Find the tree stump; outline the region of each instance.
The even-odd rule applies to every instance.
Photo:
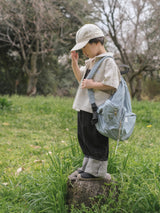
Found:
[[[87,207],[93,207],[91,206],[98,202],[101,205],[106,203],[107,205],[107,200],[109,197],[109,195],[112,199],[112,205],[114,199],[116,204],[117,200],[118,200],[118,187],[116,182],[112,180],[110,175],[108,174],[105,179],[99,180],[90,180],[92,181],[86,180],[88,181],[79,180],[71,174],[68,178],[67,187],[67,205],[69,206],[69,210],[72,205],[73,205],[78,208],[79,207],[80,207],[82,203]]]

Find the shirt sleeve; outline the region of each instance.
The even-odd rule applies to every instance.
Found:
[[[113,87],[117,89],[119,85],[120,81],[120,73],[119,69],[117,65],[113,59],[109,59],[105,61],[105,65],[104,80],[101,82],[105,85]]]

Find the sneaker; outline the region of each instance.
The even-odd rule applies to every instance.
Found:
[[[85,171],[78,169],[74,172],[74,176],[76,176],[77,178],[78,174],[84,173],[83,172]]]
[[[105,179],[101,177],[97,177],[91,174],[85,172],[81,172],[83,173],[78,174],[77,178],[78,180],[89,181],[93,181]]]
[[[78,174],[84,173],[84,171],[82,170],[77,170]]]
[[[73,173],[68,176],[69,179],[71,180],[75,180],[79,174],[83,173],[83,171],[79,169],[77,169],[77,170],[73,172]]]

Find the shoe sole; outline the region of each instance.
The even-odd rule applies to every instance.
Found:
[[[76,179],[79,174],[83,172],[82,170],[77,170],[75,171],[67,177],[70,179],[74,179],[72,180]]]

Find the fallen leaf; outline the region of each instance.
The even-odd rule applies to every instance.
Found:
[[[34,163],[44,163],[44,160],[34,160]]]
[[[15,175],[19,175],[24,169],[25,168],[21,167],[19,168],[18,168],[15,174]]]
[[[2,125],[7,126],[11,125],[10,124],[6,122],[5,122],[3,123],[2,124]]]
[[[6,183],[2,183],[2,185],[7,186],[8,185],[7,181]]]
[[[9,141],[6,143],[9,145],[11,145],[11,142]]]
[[[31,145],[29,146],[35,149],[37,149],[42,148],[40,146]]]
[[[63,140],[60,142],[63,143],[65,145],[67,145],[67,143]]]
[[[47,155],[51,155],[52,153],[50,150],[47,154]]]

